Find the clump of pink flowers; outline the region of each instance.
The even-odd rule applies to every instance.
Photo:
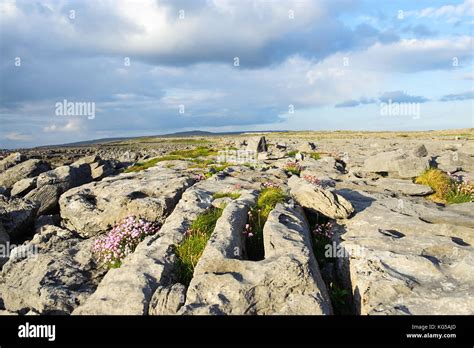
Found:
[[[251,225],[247,223],[245,226],[245,228],[243,233],[246,237],[250,238],[254,236]]]
[[[313,234],[330,239],[332,239],[334,235],[334,227],[333,223],[329,221],[330,222],[328,222],[324,224],[317,224],[313,230]]]
[[[193,175],[193,179],[198,182],[206,179],[206,176],[204,174],[200,173],[198,174]]]
[[[258,217],[258,213],[259,211],[255,208],[253,208],[248,211],[248,223],[245,225],[243,233],[245,237],[250,238],[252,238],[255,234],[255,233],[252,226],[256,217]]]
[[[139,242],[143,240],[145,236],[154,234],[159,231],[159,227],[156,223],[147,221],[143,219],[132,216],[129,216],[113,227],[111,231],[95,240],[92,248],[93,252],[97,254],[99,261],[104,263],[111,267],[118,267],[121,265],[121,261],[128,255],[133,253]]]
[[[447,174],[454,183],[458,184],[462,184],[464,181],[462,176],[452,173],[448,171]]]
[[[269,181],[263,183],[260,185],[264,188],[279,188],[279,185],[273,182]]]
[[[318,185],[319,186],[321,185],[321,181],[315,176],[311,175],[304,175],[303,178],[308,182],[314,185]]]
[[[299,175],[301,171],[303,168],[302,166],[295,162],[289,161],[291,162],[287,162],[284,168],[285,170],[286,171],[292,174]]]
[[[324,188],[328,187],[332,187],[336,185],[335,184],[334,181],[330,180],[321,180],[316,177],[317,176],[309,175],[304,175],[303,178],[308,182],[314,185],[319,186]]]

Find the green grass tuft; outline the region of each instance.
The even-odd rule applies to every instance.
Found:
[[[315,160],[317,160],[321,159],[321,155],[318,153],[315,152],[313,153],[308,154],[309,157]]]
[[[240,193],[234,192],[218,192],[213,194],[213,198],[216,199],[228,197],[232,199],[238,199],[241,195]]]
[[[178,279],[179,282],[187,286],[188,286],[193,276],[195,266],[196,266],[215,227],[218,219],[222,215],[223,209],[217,208],[212,208],[198,215],[196,219],[192,223],[182,243],[174,247],[174,250],[177,257],[176,268]]]
[[[288,152],[287,151],[287,156],[290,157],[295,157],[298,152],[299,151],[293,150]]]
[[[287,198],[286,194],[279,188],[266,188],[261,191],[257,203],[250,211],[249,216],[249,223],[253,236],[246,239],[246,250],[248,259],[254,261],[262,260],[264,257],[263,232],[264,225],[267,219],[269,214],[275,207],[279,203],[283,203]]]
[[[188,150],[179,150],[171,152],[170,155],[181,156],[179,157],[186,158],[190,158],[205,157],[215,155],[217,155],[217,151],[209,148],[201,146],[194,149]]]
[[[431,187],[435,192],[427,198],[439,203],[452,204],[471,202],[472,198],[471,194],[462,191],[463,188],[472,187],[472,184],[458,184],[451,179],[448,175],[439,169],[435,168],[430,168],[415,179],[415,183],[426,185]]]
[[[454,189],[448,193],[445,197],[445,199],[446,203],[451,204],[457,204],[471,202],[472,198],[470,194],[459,192],[458,190]]]

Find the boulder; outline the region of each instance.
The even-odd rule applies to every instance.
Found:
[[[25,197],[25,198],[39,203],[40,205],[36,215],[40,215],[47,214],[53,212],[57,209],[58,205],[58,201],[60,196],[62,192],[62,188],[60,185],[56,185],[48,184],[49,185],[44,185],[29,192]]]
[[[95,289],[105,270],[101,269],[96,263],[91,250],[92,240],[80,240],[70,231],[54,226],[48,226],[30,241],[14,249],[9,260],[3,267],[0,282],[0,288],[5,308],[10,311],[25,313],[32,310],[42,314],[68,314],[85,300]]]
[[[15,152],[10,154],[6,157],[1,160],[0,161],[0,173],[8,169],[9,168],[14,166],[26,160],[26,156],[18,152]]]
[[[321,186],[311,184],[305,180],[293,175],[288,181],[288,185],[290,188],[290,193],[301,206],[305,208],[322,214],[330,218],[337,219],[341,219],[348,218],[354,210],[351,203],[343,197],[332,191]]]
[[[0,195],[0,224],[2,224],[5,230],[12,239],[16,239],[21,238],[32,230],[34,224],[34,220],[40,205],[23,198],[11,198],[10,200],[5,197]]]
[[[86,163],[83,163],[78,165],[62,166],[58,167],[53,170],[48,171],[39,175],[37,179],[37,188],[48,185],[53,185],[57,187],[60,191],[64,192],[73,187],[76,187],[89,182],[92,180],[91,174],[91,170],[90,165]]]
[[[262,152],[266,152],[268,150],[266,140],[264,136],[260,136],[262,137],[254,137],[247,140],[247,148],[246,146],[247,151],[252,151],[258,153]]]
[[[298,151],[307,153],[314,152],[317,148],[316,144],[312,142],[306,142],[304,143],[298,147]]]
[[[32,177],[34,178],[28,178],[17,181],[13,186],[11,190],[11,196],[23,196],[25,195],[36,187],[37,177]]]
[[[0,174],[0,186],[4,186],[9,189],[13,187],[16,182],[22,179],[35,177],[44,172],[50,169],[49,164],[43,161],[36,159],[30,159],[11,167]]]
[[[469,172],[474,172],[474,156],[464,152],[458,151],[449,151],[445,152],[439,156],[435,157],[436,167],[446,172],[451,172],[451,173],[462,170]]]
[[[83,237],[87,238],[105,231],[126,217],[131,215],[140,216],[145,219],[162,223],[171,212],[180,198],[184,190],[192,184],[193,180],[180,172],[169,168],[157,166],[141,172],[121,174],[117,176],[106,178],[99,182],[94,182],[71,189],[63,194],[59,201],[61,217],[64,225],[78,233]]]
[[[421,158],[398,151],[388,151],[370,157],[366,159],[361,169],[362,172],[389,173],[388,174],[393,177],[404,178],[413,178],[421,174],[425,170],[429,168],[429,158]]]
[[[426,157],[428,154],[426,147],[422,144],[418,146],[412,152],[415,157]]]

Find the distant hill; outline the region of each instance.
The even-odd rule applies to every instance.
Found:
[[[127,137],[107,138],[103,138],[83,141],[63,144],[53,145],[48,145],[37,147],[40,148],[65,147],[84,146],[99,144],[104,144],[113,142],[122,141],[140,138],[161,138],[184,137],[191,137],[200,136],[207,137],[214,136],[235,135],[244,134],[259,133],[282,132],[286,131],[247,131],[225,132],[212,132],[206,131],[194,130],[192,131],[187,131],[171,133],[158,135]]]

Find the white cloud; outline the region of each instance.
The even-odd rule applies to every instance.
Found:
[[[16,132],[10,132],[5,135],[5,139],[13,141],[17,141],[21,142],[28,141],[32,140],[34,138],[30,135],[28,135]]]
[[[417,17],[424,17],[437,18],[444,17],[451,18],[456,17],[458,18],[464,16],[474,16],[474,0],[465,0],[462,4],[456,5],[445,5],[438,8],[431,7],[423,9],[417,13]]]
[[[43,132],[48,133],[61,133],[65,132],[68,133],[79,132],[83,129],[83,125],[81,119],[79,118],[72,118],[62,125],[58,125],[57,123],[51,124],[43,128]]]

